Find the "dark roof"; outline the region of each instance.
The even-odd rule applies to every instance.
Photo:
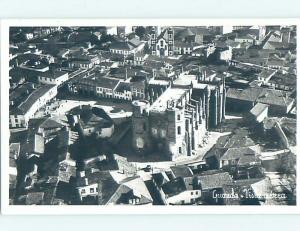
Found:
[[[49,70],[49,71],[39,73],[39,76],[49,78],[56,79],[68,73],[66,72],[57,70],[53,71]]]
[[[227,93],[227,97],[230,98],[249,101],[254,102],[258,102],[270,105],[286,106],[293,102],[293,98],[290,98],[291,93],[281,91],[281,90],[268,89],[264,88],[254,87],[250,87],[252,88],[247,88],[243,90],[240,90],[232,88],[228,89]]]
[[[19,151],[23,154],[44,154],[45,148],[45,146],[44,137],[38,134],[33,134],[27,137],[27,142],[22,145],[21,146],[21,151]]]
[[[120,83],[117,88],[116,90],[117,92],[121,92],[130,91],[130,83],[124,82],[120,82]]]
[[[103,109],[95,107],[91,107],[90,105],[83,105],[74,108],[68,113],[71,115],[80,115],[80,116],[79,120],[82,127],[111,127],[113,123],[112,119],[111,119]]]
[[[258,150],[259,149],[255,146],[251,146],[253,147],[245,147],[231,148],[227,149],[227,150],[224,154],[220,159],[221,160],[233,160],[242,158],[242,157],[250,155],[255,156],[257,154]]]
[[[18,104],[20,102],[26,97],[28,97],[29,94],[34,91],[34,88],[32,83],[26,83],[19,86],[15,89],[10,92],[9,96],[9,100],[13,102],[15,103],[13,104]]]
[[[287,106],[293,102],[293,100],[294,99],[290,98],[291,93],[290,92],[286,92],[279,90],[268,89],[264,89],[264,90],[259,96],[257,100],[257,102],[270,105]]]
[[[180,177],[189,177],[193,176],[193,172],[191,170],[188,166],[180,165],[182,166],[172,166],[170,167],[175,177],[175,178]]]
[[[246,155],[242,156],[239,160],[237,164],[239,165],[237,166],[243,166],[248,165],[252,163],[256,163],[258,161],[258,157],[257,157],[254,155]]]
[[[110,49],[126,50],[130,50],[129,51],[134,49],[135,47],[134,45],[128,42],[123,41],[121,42],[115,42],[110,45]]]
[[[47,118],[40,124],[40,128],[46,129],[61,128],[64,126],[64,125],[60,123],[56,120],[54,119],[56,118]]]
[[[30,119],[28,123],[28,127],[32,130],[38,131],[39,128],[45,129],[45,130],[58,128],[62,128],[64,125],[60,123],[54,118],[45,117],[43,118],[36,118]]]
[[[97,84],[97,86],[110,89],[113,89],[119,84],[120,80],[113,79],[109,78],[101,77],[103,78],[98,78],[96,82]]]
[[[105,179],[111,177],[111,176],[108,171],[104,171],[94,170],[93,171],[89,170],[90,171],[85,171],[85,176],[83,177],[79,177],[77,180],[77,187],[84,187],[88,185],[95,184],[100,182],[100,180]],[[87,183],[86,181],[87,178]]]
[[[152,174],[152,178],[155,183],[158,187],[160,187],[167,182],[168,182],[168,179],[166,179],[166,173],[164,176],[163,173],[159,172],[161,173],[156,173]]]
[[[17,113],[25,114],[38,99],[39,99],[54,87],[54,85],[42,85],[37,89],[32,92],[18,107],[19,110],[15,111]],[[13,111],[12,113],[14,113]]]
[[[254,146],[255,144],[253,140],[249,137],[247,136],[243,136],[238,134],[234,134],[236,135],[231,136],[224,146],[222,147],[227,148],[234,148],[243,147]]]
[[[169,197],[176,195],[182,192],[187,190],[186,185],[183,178],[181,177],[173,179],[172,180],[168,182],[163,185],[162,184],[162,189],[165,194]]]
[[[105,179],[100,181],[98,185],[99,190],[98,195],[98,204],[102,205],[106,205],[108,203],[115,203],[118,201],[122,194],[128,193],[131,189],[128,187],[124,185],[120,185],[113,180],[113,178],[108,178],[110,179]]]
[[[228,98],[232,98],[242,100],[250,101],[254,102],[259,96],[262,93],[263,89],[261,88],[248,88],[243,90],[239,90],[234,88],[229,88],[226,95]]]
[[[225,185],[229,184],[233,182],[231,177],[228,172],[222,172],[224,173],[220,173],[204,175],[197,176],[198,181],[201,185],[202,190],[210,190],[218,188],[222,188],[224,184]]]

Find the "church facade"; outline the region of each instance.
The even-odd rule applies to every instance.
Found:
[[[151,53],[152,55],[161,56],[170,56],[174,55],[174,29],[169,27],[162,30],[162,31],[159,35],[156,29],[154,28],[152,29],[150,34],[151,38],[150,40],[151,46]]]

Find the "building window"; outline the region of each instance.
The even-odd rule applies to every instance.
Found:
[[[83,194],[85,194],[86,191],[84,190],[86,189],[82,189],[81,192]]]
[[[180,115],[177,115],[177,120],[180,120]]]
[[[191,195],[193,195],[193,192],[191,192]]]
[[[179,148],[179,152],[181,155],[182,151],[182,148],[180,146]]]
[[[166,137],[166,131],[167,130],[163,129],[161,131],[161,137],[164,138]]]
[[[90,193],[94,193],[95,189],[94,191],[94,188],[90,188]]]
[[[179,125],[177,128],[177,134],[180,135],[181,133],[181,127]]]
[[[157,134],[158,133],[156,128],[152,128],[152,134],[156,136]]]
[[[195,194],[198,195],[198,191],[196,191]]]
[[[163,40],[160,41],[160,46],[163,47]]]

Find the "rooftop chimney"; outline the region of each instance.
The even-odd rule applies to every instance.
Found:
[[[85,177],[85,171],[81,171],[80,173],[80,177]]]

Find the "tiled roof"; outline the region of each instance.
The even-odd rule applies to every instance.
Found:
[[[175,176],[175,178],[180,177],[189,177],[193,176],[193,172],[191,170],[188,166],[184,166],[183,165],[179,166],[170,166],[171,170]]]
[[[24,154],[44,154],[45,148],[44,137],[40,135],[36,134],[33,134],[28,137],[27,138],[27,142],[22,145],[21,146],[21,153]]]
[[[229,88],[228,92],[227,90],[227,97],[232,98],[243,100],[251,101],[255,101],[262,92],[264,90],[261,88],[248,88],[244,90],[240,90],[232,88]]]
[[[230,98],[248,101],[261,103],[271,105],[286,106],[293,102],[293,99],[289,97],[291,93],[284,92],[280,90],[269,89],[256,87],[252,87],[243,90],[239,90],[232,88],[230,88],[227,92],[227,97]]]
[[[97,78],[96,82],[97,84],[97,86],[110,89],[113,89],[119,84],[120,80],[119,80],[108,78],[102,77],[104,78]]]
[[[249,155],[255,156],[259,150],[258,150],[257,146],[253,146],[249,147],[245,147],[231,148],[227,149],[227,150],[224,154],[220,159],[221,160],[234,160],[239,159],[244,156]]]
[[[54,87],[56,86],[52,85],[42,85],[37,89],[32,92],[18,107],[21,113],[25,114],[31,107],[35,102],[48,92]]]
[[[44,192],[30,192],[32,193],[28,193],[26,197],[26,205],[39,205],[43,203],[44,197]]]
[[[129,51],[134,49],[135,47],[134,45],[128,42],[124,42],[126,41],[122,42],[117,42],[113,43],[110,45],[110,49],[125,50],[129,50]]]
[[[180,178],[176,178],[162,185],[162,189],[165,194],[169,197],[176,195],[182,192],[187,190],[184,180],[182,177],[178,177]]]
[[[199,182],[201,185],[202,190],[210,190],[223,187],[223,185],[227,185],[232,183],[233,182],[231,177],[228,172],[224,172],[222,173],[218,173],[214,174],[204,175],[197,176],[197,178]]]
[[[54,71],[48,71],[39,73],[39,76],[53,79],[56,79],[66,74],[67,74],[67,72],[56,70]]]
[[[264,89],[264,90],[259,96],[257,100],[257,102],[258,102],[270,105],[286,106],[290,104],[294,101],[292,98],[290,98],[291,93],[289,91],[288,93],[280,90],[266,89]]]

